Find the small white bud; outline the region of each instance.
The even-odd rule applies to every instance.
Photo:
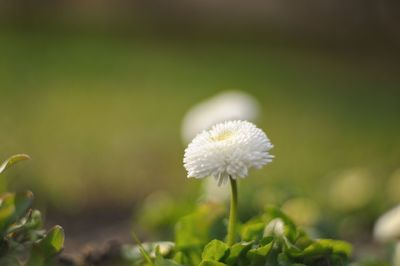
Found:
[[[280,237],[284,235],[284,223],[282,219],[280,218],[275,218],[265,227],[264,232],[264,237],[267,236],[273,236]]]

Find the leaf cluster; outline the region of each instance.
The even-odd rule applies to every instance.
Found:
[[[190,215],[183,217],[175,227],[175,242],[168,242],[168,248],[164,247],[166,242],[151,244],[147,243],[143,245],[145,251],[151,260],[145,260],[137,249],[136,256],[128,256],[125,252],[125,258],[129,258],[133,265],[178,266],[188,265],[193,266],[274,266],[322,266],[326,265],[337,266],[348,265],[352,250],[351,245],[343,241],[327,239],[312,239],[302,230],[294,225],[291,219],[277,208],[270,207],[262,214],[241,225],[237,237],[237,242],[230,247],[224,242],[222,237],[217,238],[219,230],[216,230],[216,224],[221,224],[221,217],[223,213],[214,206],[203,205]],[[125,249],[132,251],[137,247]]]
[[[55,258],[62,250],[64,242],[64,234],[63,230],[60,226],[56,226],[47,232],[42,229],[43,223],[41,214],[38,210],[32,209],[33,197],[33,193],[29,191],[22,193],[5,193],[0,196],[0,265],[9,266],[48,266],[55,265]],[[14,163],[30,158],[26,155],[15,155],[6,160],[0,167],[0,174]]]

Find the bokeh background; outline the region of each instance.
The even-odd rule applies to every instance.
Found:
[[[28,153],[33,159],[10,170],[0,181],[2,191],[30,189],[35,193],[38,206],[47,212],[48,222],[61,224],[67,229],[67,251],[85,242],[113,238],[129,238],[129,228],[143,216],[143,207],[153,193],[163,193],[172,205],[197,200],[200,182],[186,179],[182,161],[184,147],[180,133],[182,119],[191,106],[221,91],[234,89],[244,91],[254,96],[263,108],[257,124],[266,131],[274,144],[275,161],[260,171],[253,171],[248,181],[240,183],[243,194],[256,188],[255,193],[248,193],[247,213],[267,203],[285,205],[288,210],[313,205],[311,215],[326,235],[354,237],[360,241],[370,237],[368,232],[379,214],[400,201],[400,134],[400,7],[397,1],[289,1],[196,1],[139,1],[14,0],[0,2],[0,116],[1,158],[20,152]],[[292,199],[302,198],[298,206]],[[163,206],[152,210],[158,214]]]

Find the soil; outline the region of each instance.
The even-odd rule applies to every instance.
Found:
[[[47,217],[47,223],[46,228],[50,228],[57,224],[61,225],[64,229],[66,237],[64,245],[64,249],[60,257],[59,265],[112,265],[106,262],[115,256],[121,245],[128,243],[132,243],[131,232],[132,220],[131,215],[132,211],[119,208],[110,209],[105,207],[104,209],[87,211],[78,215],[68,215],[51,212],[51,216]]]

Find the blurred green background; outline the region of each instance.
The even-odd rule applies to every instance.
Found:
[[[262,113],[257,124],[266,131],[275,146],[272,152],[276,157],[273,163],[259,171],[252,171],[250,177],[239,185],[245,190],[262,185],[261,201],[267,201],[276,189],[290,196],[307,197],[324,206],[330,206],[328,196],[336,176],[348,169],[363,169],[373,182],[373,201],[366,201],[371,210],[372,219],[382,210],[396,203],[396,190],[388,194],[388,180],[400,166],[400,128],[399,51],[395,32],[382,30],[370,21],[347,28],[336,22],[318,24],[318,18],[307,22],[300,32],[291,22],[281,27],[267,20],[229,24],[230,20],[237,21],[235,16],[213,21],[206,13],[203,17],[178,16],[171,11],[160,14],[145,5],[135,9],[131,18],[128,11],[118,20],[119,9],[113,9],[113,16],[105,16],[103,10],[79,5],[58,16],[62,6],[53,14],[45,4],[26,6],[17,1],[15,5],[4,5],[0,38],[0,90],[1,158],[20,152],[28,153],[33,159],[10,170],[1,182],[2,190],[31,189],[42,207],[56,214],[69,220],[92,214],[107,213],[107,209],[124,210],[123,218],[129,217],[153,191],[165,190],[179,199],[189,198],[195,200],[200,181],[188,180],[181,162],[185,146],[180,137],[181,121],[187,110],[196,103],[226,89],[239,89],[253,95],[262,104]],[[356,186],[343,194],[351,195]],[[327,208],[322,212],[329,213],[335,210]]]

